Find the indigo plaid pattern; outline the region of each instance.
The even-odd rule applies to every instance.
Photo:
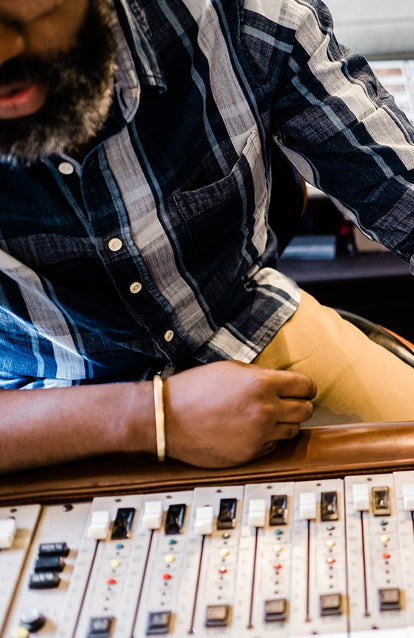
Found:
[[[58,155],[28,166],[0,163],[0,388],[28,388],[150,378],[157,370],[171,371],[221,359],[253,360],[296,309],[301,297],[296,285],[276,270],[276,238],[268,231],[266,219],[271,187],[270,154],[276,143],[304,177],[329,194],[339,207],[366,232],[414,265],[414,130],[358,54],[339,45],[333,35],[330,12],[317,0],[193,0],[117,0],[118,58],[113,105],[107,124],[82,164]],[[61,162],[69,162],[75,170],[62,172]]]

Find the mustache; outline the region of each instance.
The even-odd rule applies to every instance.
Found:
[[[37,81],[41,81],[48,82],[55,79],[63,61],[57,56],[52,62],[28,56],[19,56],[4,63],[0,68],[0,86],[16,82]],[[67,61],[67,54],[65,58]]]

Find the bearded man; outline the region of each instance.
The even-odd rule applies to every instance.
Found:
[[[271,188],[271,150],[275,145],[307,180],[322,188],[362,230],[414,264],[414,130],[359,55],[337,45],[329,12],[319,0],[58,0],[0,0],[0,471],[6,471],[116,451],[155,452],[201,466],[225,466],[244,463],[274,448],[279,439],[295,436],[302,421],[327,422],[403,420],[413,418],[414,371],[309,296],[277,270],[276,239],[266,222]]]

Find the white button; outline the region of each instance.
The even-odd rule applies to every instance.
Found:
[[[200,506],[196,508],[196,513],[194,527],[194,532],[203,535],[212,534],[213,530],[214,516],[213,506]]]
[[[129,288],[131,293],[134,294],[135,294],[139,293],[142,289],[142,284],[139,282],[133,282],[130,286]]]
[[[301,519],[309,520],[316,519],[317,512],[316,495],[314,492],[304,492],[300,494],[299,511],[299,515]]]
[[[64,161],[66,162],[61,162],[58,167],[59,172],[64,175],[70,175],[74,172],[74,168],[72,164],[68,162]]]
[[[414,484],[403,484],[402,488],[403,502],[403,509],[406,511],[414,511]]]
[[[355,512],[360,511],[369,511],[370,507],[370,502],[368,484],[355,484],[352,486],[353,498],[353,506]]]
[[[110,520],[110,515],[109,511],[105,510],[99,511],[93,511],[92,514],[90,523],[88,527],[87,534],[88,538],[99,540],[105,540],[107,536],[109,529],[111,521]]]
[[[265,522],[266,504],[264,499],[252,499],[249,501],[248,522],[248,526],[259,527],[265,527]]]
[[[162,507],[162,501],[146,501],[144,509],[144,513],[142,523],[145,528],[150,529],[157,529],[161,527],[162,517],[163,512]]]
[[[118,238],[113,238],[109,240],[108,245],[109,249],[113,252],[117,252],[118,251],[122,248],[123,244],[122,240]]]
[[[16,535],[17,527],[15,518],[7,518],[9,519],[0,520],[0,549],[6,549],[11,548],[13,542]]]
[[[164,339],[166,342],[170,342],[174,337],[174,332],[171,330],[167,330],[164,335]]]

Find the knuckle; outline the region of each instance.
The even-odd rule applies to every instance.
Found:
[[[298,434],[299,430],[299,425],[285,424],[279,424],[277,430],[277,437],[280,439],[289,439],[293,438]]]
[[[246,398],[247,398],[257,404],[262,408],[262,403],[266,395],[266,384],[263,379],[260,375],[252,374],[251,376],[249,373],[245,379],[243,388]]]
[[[307,401],[306,404],[307,418],[310,418],[313,414],[314,410],[314,406],[312,402],[311,401]]]
[[[309,419],[312,415],[314,410],[313,405],[311,401],[304,401],[299,405],[296,413],[298,422],[299,421],[305,421]]]
[[[244,412],[245,420],[250,426],[258,427],[263,423],[264,419],[264,412],[263,405],[259,402],[250,402],[247,408]]]

